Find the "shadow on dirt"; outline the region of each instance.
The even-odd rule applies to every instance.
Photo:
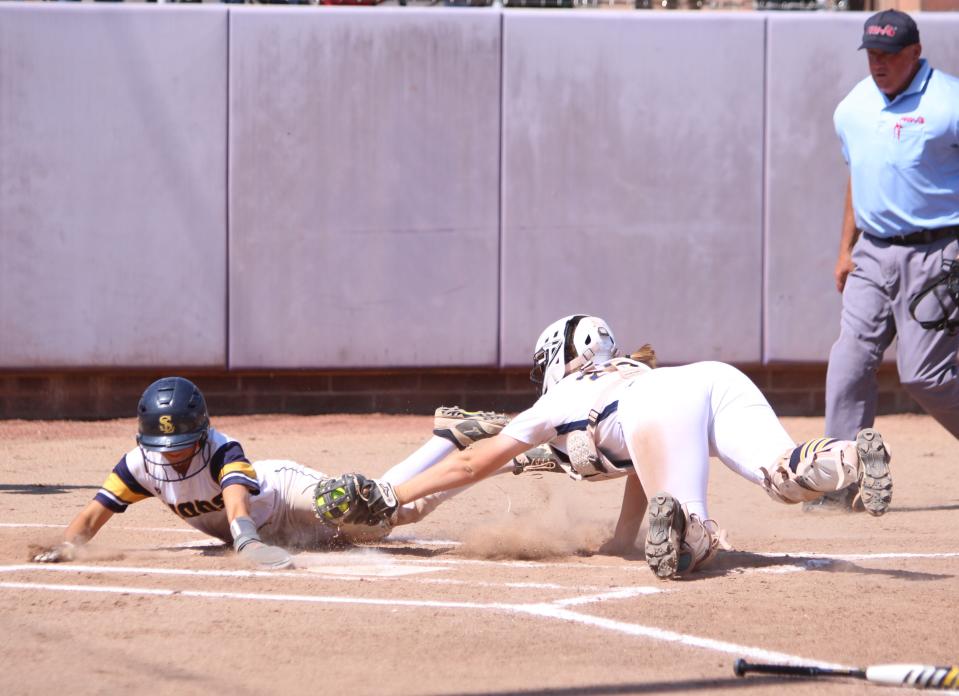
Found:
[[[373,547],[385,555],[401,557],[426,558],[434,558],[441,557],[450,553],[451,548],[427,548],[407,546],[390,546],[382,543]]]
[[[97,485],[54,484],[53,484],[0,484],[0,493],[6,493],[24,495],[42,495],[61,494],[76,490],[97,490],[101,487]]]
[[[744,551],[730,551],[720,553],[709,567],[683,580],[691,581],[741,573],[747,570],[770,568],[781,568],[780,573],[795,572],[790,569],[836,573],[856,573],[864,575],[876,575],[916,581],[927,581],[951,578],[952,574],[931,573],[896,569],[889,569],[864,567],[850,561],[839,559],[785,554],[781,555],[757,554]]]
[[[894,506],[890,508],[889,513],[902,513],[925,512],[950,511],[959,510],[959,503],[954,503],[952,504],[935,505],[925,506],[916,506],[904,507]]]
[[[506,691],[483,691],[484,696],[602,696],[622,694],[646,694],[694,692],[701,690],[737,690],[755,687],[782,687],[789,683],[795,683],[813,681],[809,678],[801,677],[758,676],[747,678],[711,678],[670,681],[600,685]],[[468,692],[457,692],[462,696],[468,696]]]

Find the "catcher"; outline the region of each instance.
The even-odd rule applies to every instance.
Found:
[[[570,471],[581,479],[629,474],[611,546],[628,549],[636,538],[643,516],[647,515],[646,561],[659,578],[672,578],[704,566],[722,545],[721,529],[707,514],[706,499],[709,456],[715,456],[735,472],[764,489],[775,501],[792,504],[811,500],[858,483],[862,504],[871,515],[883,515],[891,500],[892,485],[888,452],[879,433],[871,428],[861,431],[854,442],[821,437],[798,445],[789,437],[758,388],[741,371],[721,362],[701,362],[683,366],[654,369],[635,358],[619,358],[612,332],[602,319],[576,314],[549,325],[536,344],[531,377],[542,384],[542,397],[494,436],[436,462],[424,462],[423,471],[404,482],[369,479],[359,474],[347,475],[317,487],[317,515],[344,523],[382,524],[425,497],[459,489],[500,471],[532,446],[548,443],[565,460]],[[657,491],[648,501],[646,491]]]

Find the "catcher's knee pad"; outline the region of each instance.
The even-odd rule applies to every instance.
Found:
[[[703,520],[696,514],[687,514],[687,523],[681,546],[678,571],[683,574],[705,567],[716,555],[720,549],[731,551],[731,547],[726,539],[726,534],[714,520],[710,519]]]
[[[763,487],[769,496],[778,502],[792,504],[816,500],[824,494],[841,490],[858,481],[859,472],[859,458],[855,442],[830,438],[820,438],[805,442],[786,452],[772,470],[761,469],[764,476]]]

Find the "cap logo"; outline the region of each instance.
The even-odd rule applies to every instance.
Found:
[[[898,27],[888,24],[881,27],[875,25],[867,27],[866,33],[871,36],[885,36],[891,38],[895,37]]]
[[[175,427],[173,424],[171,415],[164,415],[159,418],[159,428],[162,433],[167,434],[171,434],[175,432]]]

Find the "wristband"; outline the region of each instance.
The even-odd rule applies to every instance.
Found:
[[[249,516],[241,516],[234,519],[230,524],[230,533],[234,540],[233,545],[235,550],[239,552],[250,543],[255,541],[261,542],[255,523]]]

